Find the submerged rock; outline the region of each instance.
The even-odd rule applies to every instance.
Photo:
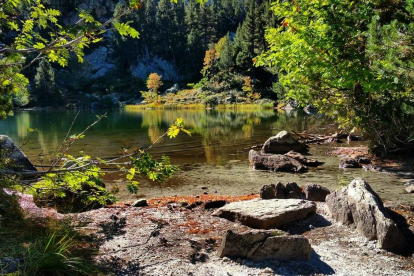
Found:
[[[303,172],[307,170],[306,166],[303,165],[298,161],[294,159],[287,156],[275,154],[263,154],[258,152],[254,150],[250,150],[249,155],[249,161],[251,166],[256,169],[267,169],[276,171],[299,172]]]
[[[307,150],[307,145],[299,142],[290,134],[286,131],[281,131],[275,136],[269,138],[264,144],[261,151],[263,153],[278,153],[282,154],[287,153],[292,150],[296,152],[303,152]]]
[[[228,230],[223,238],[222,243],[218,251],[218,257],[235,257],[248,258],[254,260],[261,260],[274,259],[282,261],[289,260],[299,260],[306,261],[310,259],[311,251],[311,246],[308,240],[304,236],[296,235],[292,235],[292,236],[280,231],[273,231],[253,230],[242,233],[238,233]]]
[[[405,191],[408,193],[414,193],[414,184],[413,184],[409,185],[410,186],[405,187]]]
[[[348,168],[361,168],[361,164],[360,166],[359,161],[357,158],[348,157],[344,157],[340,159],[339,168],[343,169]]]
[[[37,171],[37,170],[32,163],[27,157],[14,143],[8,136],[4,135],[0,135],[0,158],[3,160],[10,159],[11,162],[5,165],[9,168],[8,169],[20,171],[23,170],[33,171]]]
[[[289,151],[288,153],[284,154],[284,155],[294,159],[300,162],[300,163],[310,167],[315,167],[323,164],[324,163],[313,159],[310,159],[303,155],[297,152],[293,151]]]
[[[316,205],[314,202],[297,199],[270,199],[268,200],[254,199],[249,201],[235,202],[231,203],[217,210],[213,215],[225,218],[231,221],[237,221],[247,226],[258,229],[268,229],[277,228],[287,223],[306,218],[310,214],[316,212]]]
[[[352,181],[348,186],[332,193],[325,198],[332,217],[337,221],[345,225],[355,224],[358,232],[369,240],[377,240],[379,247],[387,250],[400,252],[406,245],[406,241],[403,234],[396,224],[390,217],[378,195],[372,189],[367,182],[359,178]]]

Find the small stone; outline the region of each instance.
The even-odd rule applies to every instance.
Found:
[[[291,183],[287,183],[286,187],[286,191],[285,191],[287,200],[288,199],[290,198],[297,199],[304,199],[305,197],[303,193],[301,188],[294,182],[289,182]]]
[[[225,200],[212,200],[214,201],[209,201],[205,203],[204,208],[207,209],[213,209],[222,207],[227,204]]]
[[[209,193],[207,192],[203,192],[204,195],[207,195]]]
[[[269,185],[263,185],[260,190],[260,198],[265,199],[274,199],[276,195],[276,188],[275,184],[271,184]]]
[[[263,273],[271,274],[275,273],[274,272],[271,268],[267,267],[263,270]]]
[[[205,190],[208,189],[206,186],[202,186],[201,189]]]
[[[355,158],[348,157],[344,157],[340,159],[339,167],[340,169],[351,168],[359,168],[361,167],[357,159]]]
[[[17,271],[18,271],[18,265],[20,261],[19,259],[15,259],[11,257],[6,257],[0,260],[0,273],[5,273],[6,274],[13,273]],[[0,274],[2,275],[4,274]]]
[[[407,193],[414,193],[414,184],[410,184],[412,185],[406,187],[405,190]]]
[[[279,181],[276,185],[276,189],[275,198],[281,199],[285,199],[286,197],[286,187],[280,182]]]
[[[145,199],[139,199],[137,200],[130,206],[135,207],[144,207],[148,206],[147,200]]]
[[[305,196],[307,200],[325,202],[325,199],[328,194],[330,194],[330,193],[329,189],[317,184],[308,184],[304,187],[303,191],[304,189]]]
[[[359,163],[364,164],[370,164],[371,162],[371,160],[367,157],[359,157],[358,159]]]
[[[222,261],[226,263],[231,262],[231,259],[227,257],[223,257],[222,260]]]

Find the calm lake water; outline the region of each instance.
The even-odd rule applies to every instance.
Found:
[[[202,186],[207,187],[207,192],[212,193],[236,195],[250,193],[257,193],[263,184],[294,181],[301,185],[308,183],[317,183],[335,189],[347,184],[355,177],[361,177],[367,180],[383,199],[414,203],[414,196],[403,193],[405,179],[383,173],[367,172],[361,169],[338,170],[339,159],[325,154],[332,147],[349,145],[343,144],[316,146],[310,149],[311,156],[326,163],[303,174],[279,173],[264,171],[257,171],[249,168],[248,151],[242,149],[263,143],[266,139],[282,130],[294,130],[300,132],[307,130],[311,133],[325,131],[328,124],[321,119],[297,112],[283,112],[271,110],[251,111],[180,110],[147,110],[139,111],[111,110],[101,122],[86,133],[86,137],[76,143],[69,153],[76,156],[82,151],[94,157],[104,157],[117,156],[125,147],[130,150],[148,146],[166,131],[176,118],[182,117],[193,136],[181,134],[175,139],[164,138],[150,150],[154,156],[169,155],[173,163],[180,165],[182,171],[161,186],[146,180],[140,180],[140,189],[138,197],[154,197],[164,195],[194,195],[203,193]],[[0,134],[8,135],[19,145],[24,145],[23,150],[35,164],[40,164],[39,154],[46,154],[59,148],[77,112],[73,110],[44,110],[40,111],[19,111],[4,121],[0,121]],[[74,124],[70,134],[78,134],[95,120],[96,116],[107,112],[100,110],[82,110]],[[108,187],[116,185],[121,189],[118,196],[121,200],[132,200],[137,196],[128,194],[124,188],[124,182],[118,173],[108,173],[105,178]],[[36,133],[28,132],[29,128],[38,129]]]

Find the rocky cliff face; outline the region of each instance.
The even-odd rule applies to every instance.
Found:
[[[73,0],[69,1],[53,0],[52,3],[55,7],[68,11],[62,13],[64,24],[75,24],[79,19],[78,10],[89,10],[93,16],[101,22],[104,22],[112,17],[116,4],[124,1],[112,0]],[[107,33],[103,42],[100,42],[99,46],[86,54],[85,61],[82,67],[84,77],[93,79],[111,74],[113,71],[118,69],[116,63],[116,58],[113,54],[113,50],[111,46],[112,34]],[[129,60],[131,74],[130,77],[137,77],[142,79],[146,79],[150,73],[155,72],[163,76],[163,80],[172,81],[178,81],[182,79],[175,65],[169,61],[153,55],[145,49],[145,55],[136,60]]]

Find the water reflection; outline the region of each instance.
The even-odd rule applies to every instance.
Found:
[[[287,130],[315,132],[312,128],[319,127],[326,127],[327,123],[312,116],[296,112],[281,112],[270,110],[240,111],[191,110],[152,110],[136,111],[114,110],[108,112],[107,117],[89,131],[86,138],[76,142],[70,153],[76,156],[82,150],[94,157],[109,157],[121,152],[124,147],[133,149],[150,145],[179,117],[183,118],[187,127],[192,133],[191,137],[183,134],[174,139],[165,138],[150,151],[155,155],[167,154],[175,165],[183,165],[184,170],[164,185],[163,191],[150,181],[141,180],[140,193],[150,197],[163,195],[186,194],[196,194],[201,192],[199,187],[206,186],[223,194],[237,194],[257,192],[263,184],[292,181],[297,181],[300,185],[313,182],[324,185],[331,189],[337,189],[340,185],[349,183],[353,177],[364,177],[384,199],[397,199],[407,202],[413,201],[409,194],[403,194],[401,180],[395,176],[357,170],[342,171],[338,170],[338,158],[324,155],[327,146],[311,147],[311,155],[326,164],[303,175],[284,173],[271,173],[263,171],[254,171],[249,169],[246,148],[263,143],[266,139],[282,130]],[[0,122],[0,134],[6,134],[16,141],[18,146],[29,140],[23,150],[35,164],[40,164],[39,153],[46,153],[59,148],[77,112],[73,110],[46,110],[44,111],[26,111],[16,112],[14,116]],[[71,133],[80,133],[101,114],[106,112],[101,110],[84,110],[80,113]],[[105,180],[108,185],[120,180],[117,174],[107,174]],[[130,200],[131,195],[124,188],[118,196],[124,200]],[[37,128],[39,132],[32,135],[28,132],[28,128]]]
[[[180,117],[184,119],[186,126],[192,133],[192,138],[182,134],[176,139],[171,140],[166,138],[153,149],[157,153],[166,153],[170,154],[179,161],[185,159],[185,162],[204,162],[212,164],[222,164],[234,158],[235,152],[246,146],[261,143],[268,137],[283,129],[299,131],[304,131],[315,122],[314,118],[297,112],[289,113],[270,110],[241,111],[191,110],[150,110],[136,111],[114,110],[108,112],[107,117],[88,132],[86,138],[75,144],[72,153],[82,150],[96,156],[106,157],[116,154],[123,148],[135,148],[149,145],[162,135],[175,120]],[[73,110],[46,110],[42,111],[24,111],[16,112],[14,116],[0,122],[0,133],[8,135],[20,145],[29,138],[25,151],[30,155],[35,155],[42,151],[49,152],[57,149],[64,138],[77,112]],[[70,133],[80,133],[101,114],[105,112],[100,110],[82,110]],[[29,136],[28,128],[37,128],[39,133]]]

